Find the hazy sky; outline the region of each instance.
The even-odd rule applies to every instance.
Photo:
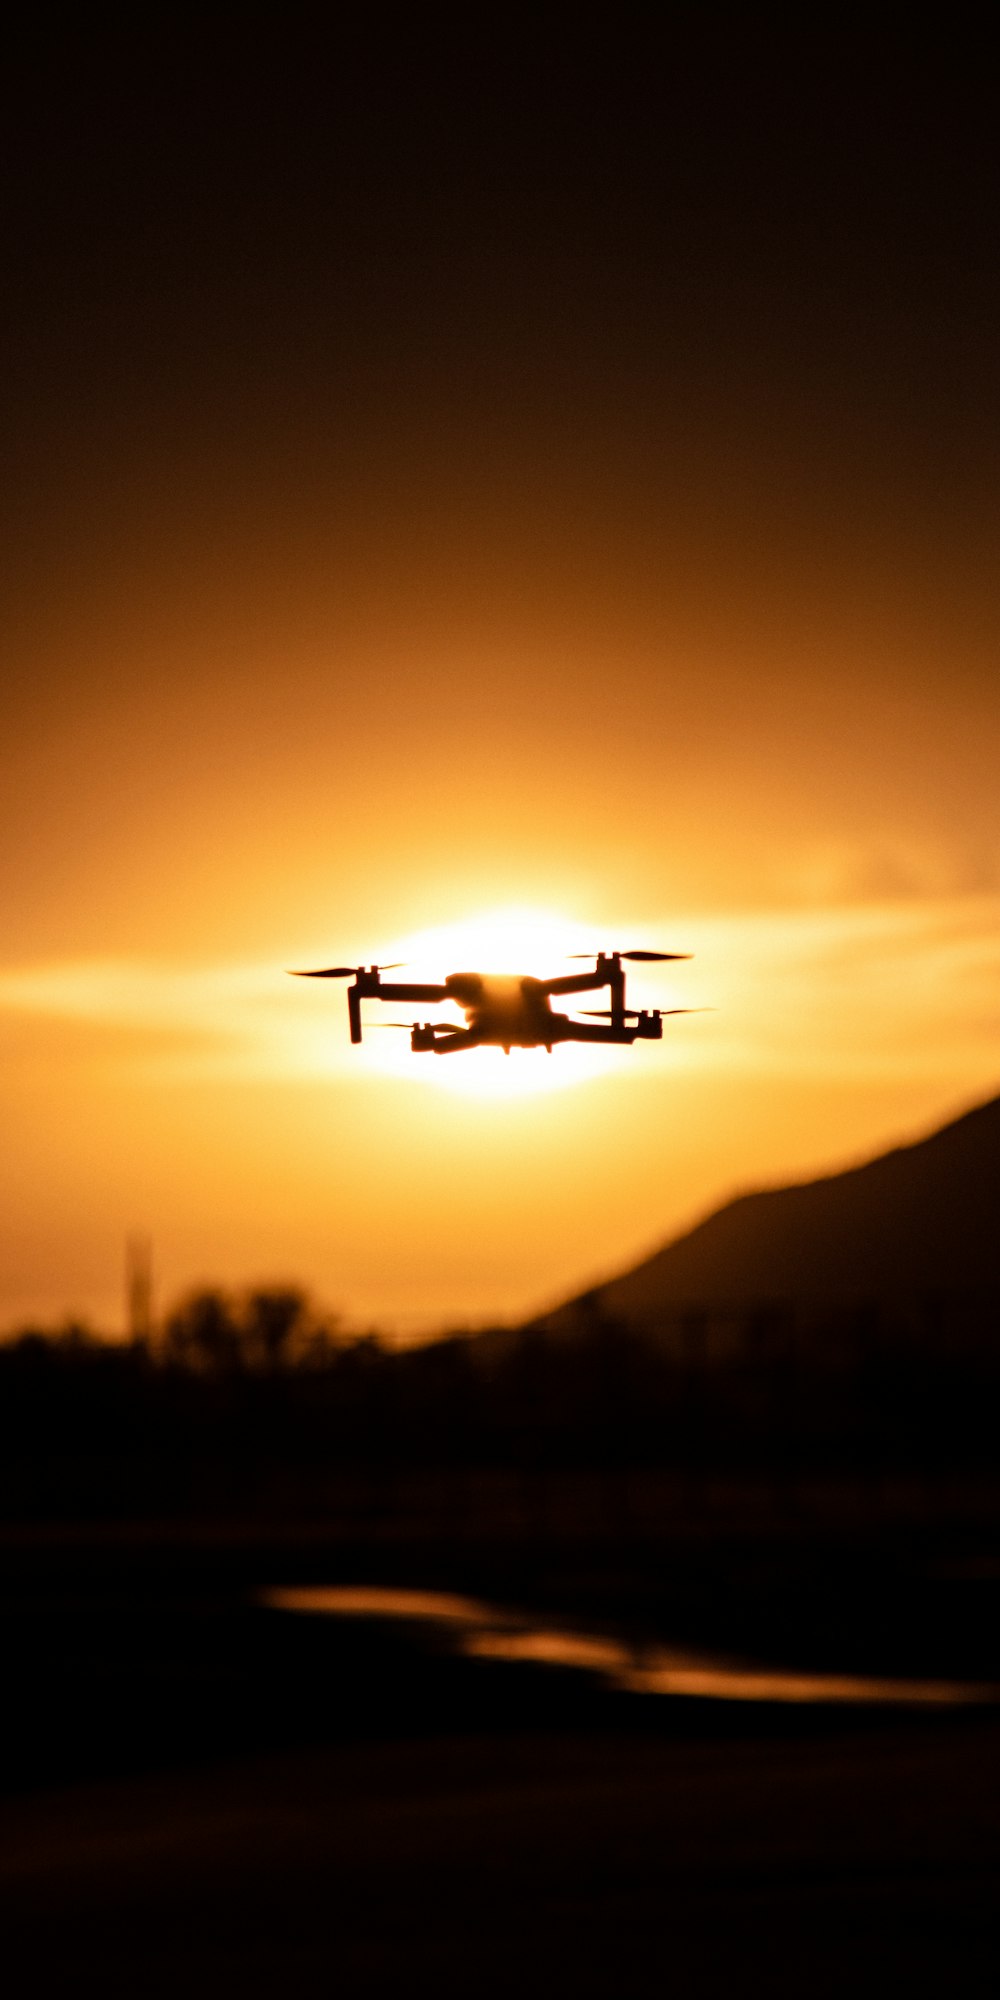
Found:
[[[404,1326],[524,1310],[625,1264],[736,1187],[844,1163],[996,1091],[1000,890],[997,627],[997,138],[991,60],[960,28],[828,31],[676,10],[658,27],[636,9],[594,25],[559,13],[456,22],[416,13],[349,32],[290,10],[247,36],[245,16],[121,33],[49,24],[13,67],[5,113],[3,608],[0,1323],[77,1309],[120,1322],[123,1243],[130,1230],[152,1235],[161,1300],[199,1278],[299,1277],[351,1319]],[[285,966],[410,954],[436,977],[480,954],[559,971],[559,952],[600,944],[696,951],[641,995],[714,1008],[603,1064],[569,1053],[419,1059],[391,1033],[348,1047],[343,990],[288,981]]]

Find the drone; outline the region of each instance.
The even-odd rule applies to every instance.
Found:
[[[595,969],[542,980],[534,977],[462,972],[451,973],[439,984],[385,981],[381,974],[399,969],[399,965],[339,966],[295,972],[293,976],[323,979],[353,979],[347,994],[351,1043],[362,1043],[362,1000],[413,1003],[455,1003],[465,1012],[466,1026],[440,1021],[378,1023],[409,1030],[413,1053],[453,1054],[465,1049],[493,1045],[503,1049],[543,1047],[550,1053],[560,1043],[631,1044],[639,1039],[661,1040],[663,1017],[705,1010],[692,1008],[636,1009],[626,1006],[624,962],[672,962],[692,957],[689,953],[638,950],[571,954],[579,958],[595,957]],[[552,1010],[552,998],[598,991],[609,988],[610,1007],[583,1011],[589,1018],[583,1020]]]

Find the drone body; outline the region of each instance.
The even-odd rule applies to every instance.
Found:
[[[639,1010],[626,1007],[623,960],[663,961],[687,958],[690,954],[638,951],[595,954],[595,970],[543,980],[533,977],[460,972],[449,974],[441,984],[384,981],[380,974],[395,967],[332,967],[296,974],[304,977],[353,979],[347,994],[351,1039],[356,1044],[362,1041],[361,1000],[458,1005],[466,1015],[464,1028],[446,1020],[392,1024],[409,1027],[412,1052],[445,1054],[479,1046],[500,1046],[508,1054],[512,1047],[543,1047],[550,1052],[557,1043],[572,1042],[631,1044],[637,1039],[662,1039],[662,1015],[698,1011],[693,1009]],[[595,991],[608,987],[611,1005],[592,1020],[582,1021],[552,1009],[552,998]]]

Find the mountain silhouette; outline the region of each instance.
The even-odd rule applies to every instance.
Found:
[[[897,1148],[859,1167],[807,1183],[742,1195],[630,1270],[563,1308],[573,1314],[594,1306],[615,1319],[638,1324],[686,1306],[773,1299],[837,1303],[1000,1292],[1000,1101],[999,1097],[971,1111],[920,1142]]]

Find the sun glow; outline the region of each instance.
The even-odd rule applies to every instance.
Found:
[[[398,948],[409,953],[408,961],[420,975],[434,967],[448,971],[472,968],[486,973],[543,975],[552,972],[562,958],[574,952],[595,952],[608,944],[593,928],[544,910],[514,905],[451,924],[430,928],[397,940]]]
[[[434,984],[453,971],[551,976],[572,966],[568,954],[644,946],[692,952],[692,965],[628,965],[629,1005],[697,1010],[687,1019],[666,1021],[663,1043],[635,1048],[565,1044],[554,1049],[469,1049],[447,1056],[411,1053],[407,1023],[423,1018],[464,1022],[458,1006],[364,1003],[364,1046],[351,1047],[345,984],[288,979],[285,966],[323,964],[337,953],[338,938],[289,939],[252,961],[166,962],[135,958],[74,960],[0,968],[0,1023],[21,1075],[52,1076],[54,1062],[107,1080],[353,1082],[385,1074],[471,1097],[520,1098],[610,1074],[647,1083],[684,1071],[740,1078],[953,1079],[955,1092],[987,1088],[995,1074],[1000,898],[983,895],[930,902],[698,918],[601,929],[535,908],[508,908],[421,932],[350,940],[364,963],[405,961],[401,978]],[[607,1003],[598,992],[566,997],[564,1011]]]
[[[489,974],[551,976],[565,968],[569,954],[607,949],[607,939],[588,926],[548,911],[520,906],[503,908],[451,924],[431,928],[394,940],[384,956],[405,961],[407,979],[435,981],[454,971],[473,970]],[[509,1099],[561,1089],[604,1074],[620,1065],[625,1049],[565,1045],[554,1050],[514,1048],[509,1056],[497,1047],[466,1050],[449,1057],[430,1055],[413,1058],[407,1038],[398,1031],[378,1032],[378,1009],[368,1008],[365,1019],[365,1045],[370,1065],[380,1071],[411,1076],[463,1096]],[[410,1019],[454,1017],[456,1027],[465,1021],[458,1007],[425,1009],[415,1004],[401,1010]],[[375,1031],[368,1041],[369,1024]]]

